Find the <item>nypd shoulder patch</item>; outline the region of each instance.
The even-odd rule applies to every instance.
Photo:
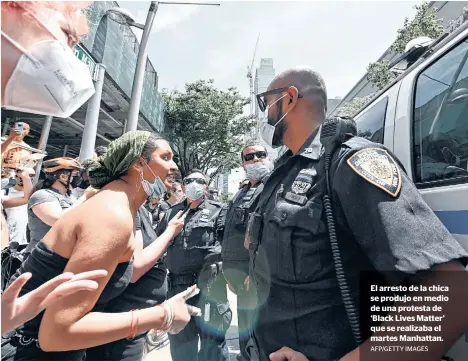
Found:
[[[348,165],[358,174],[370,183],[382,189],[393,197],[397,197],[401,189],[402,183],[400,169],[394,160],[386,150],[379,148],[367,148],[357,152],[347,160]]]

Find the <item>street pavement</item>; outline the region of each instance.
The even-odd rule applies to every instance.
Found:
[[[236,357],[239,353],[238,334],[237,304],[237,299],[235,294],[233,294],[228,288],[228,297],[230,304],[231,309],[233,313],[233,317],[230,328],[227,333],[226,338],[228,346],[229,352],[230,361],[236,361]],[[172,361],[170,353],[170,348],[168,344],[167,346],[162,349],[153,351],[147,354],[144,361]]]

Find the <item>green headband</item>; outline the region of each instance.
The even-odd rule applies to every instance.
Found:
[[[86,170],[89,180],[91,186],[97,189],[104,187],[107,184],[117,179],[124,174],[135,164],[142,153],[145,145],[152,134],[146,131],[132,131],[124,134],[120,137],[109,144],[107,153],[103,156],[85,161],[83,165]]]

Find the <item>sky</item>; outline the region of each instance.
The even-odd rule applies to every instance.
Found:
[[[218,1],[221,6],[203,6],[163,4],[159,6],[148,47],[149,57],[159,76],[159,88],[183,90],[185,83],[203,79],[214,79],[216,87],[226,89],[234,85],[247,98],[249,90],[246,67],[251,64],[257,37],[260,32],[260,37],[254,64],[258,68],[261,58],[273,58],[276,73],[297,66],[310,66],[323,75],[328,91],[328,98],[344,97],[364,74],[369,63],[377,60],[396,38],[397,31],[403,24],[405,16],[413,17],[415,13],[413,6],[421,2],[407,1],[264,1]],[[144,23],[150,1],[119,1],[120,6],[132,12],[140,23]],[[134,32],[140,40],[142,31],[134,28]]]

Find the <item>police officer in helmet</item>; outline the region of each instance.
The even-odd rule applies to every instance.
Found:
[[[198,170],[193,170],[183,181],[183,189],[187,197],[185,201],[175,205],[168,210],[156,230],[157,235],[162,234],[170,220],[181,210],[187,210],[184,228],[180,234],[174,239],[167,249],[166,264],[169,271],[169,283],[168,298],[195,283],[200,287],[200,294],[187,301],[200,306],[204,316],[193,318],[182,332],[176,335],[169,335],[172,360],[177,361],[191,361],[195,360],[212,361],[227,361],[229,356],[225,338],[226,332],[230,325],[232,315],[227,298],[226,282],[222,274],[221,253],[221,243],[223,235],[226,209],[221,203],[207,199],[208,181],[206,176]],[[198,351],[199,339],[201,347]]]
[[[249,340],[255,305],[255,290],[250,288],[249,275],[249,251],[244,245],[247,222],[249,213],[254,211],[263,188],[262,182],[272,170],[272,164],[268,157],[265,147],[258,144],[249,144],[241,152],[242,164],[248,178],[248,182],[244,183],[233,199],[227,212],[222,251],[223,273],[230,287],[237,295],[238,320],[240,353],[237,357],[238,361],[250,361],[249,357],[246,351]]]
[[[278,161],[265,184],[256,209],[249,218],[246,237],[251,253],[251,282],[255,283],[258,295],[257,317],[249,350],[253,360],[338,360],[342,361],[389,360],[409,361],[440,360],[444,352],[468,326],[467,317],[460,317],[468,299],[468,276],[465,270],[468,254],[447,230],[425,202],[395,156],[382,145],[346,133],[332,151],[329,146],[330,132],[321,132],[326,112],[326,91],[323,79],[317,72],[306,68],[296,68],[284,72],[275,77],[265,93],[257,95],[259,106],[266,116],[260,126],[262,136],[266,143],[274,147],[286,145],[289,149]],[[404,283],[432,285],[441,283],[449,287],[449,300],[444,307],[445,316],[441,322],[444,342],[426,342],[429,352],[373,352],[369,329],[356,314],[367,315],[368,310],[360,308],[360,297],[369,285],[362,272],[371,276],[372,282],[392,286]],[[330,228],[330,207],[334,216],[334,227]],[[326,179],[330,179],[330,201]],[[437,272],[450,269],[455,272]]]

